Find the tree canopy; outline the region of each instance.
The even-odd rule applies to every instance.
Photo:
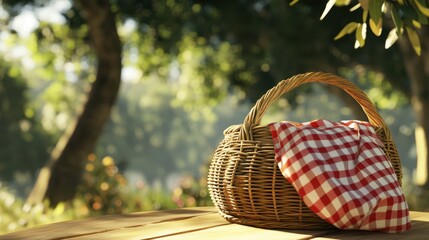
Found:
[[[355,33],[355,48],[364,47],[367,34],[368,24],[371,31],[376,37],[382,35],[383,26],[386,25],[391,28],[385,42],[385,48],[388,49],[398,40],[399,36],[403,35],[405,32],[413,48],[417,55],[421,55],[421,46],[419,37],[417,31],[424,25],[428,25],[429,9],[425,0],[400,0],[396,1],[382,0],[361,0],[357,1],[343,0],[329,0],[320,18],[322,21],[334,6],[351,6],[353,1],[355,5],[350,8],[350,12],[360,9],[362,13],[362,17],[361,21],[353,21],[344,26],[342,30],[335,36],[335,40],[339,39],[348,34]],[[296,4],[299,0],[293,0],[290,5]],[[394,26],[390,23],[393,21]],[[382,24],[387,22],[387,24]]]

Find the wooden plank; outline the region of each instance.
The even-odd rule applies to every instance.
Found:
[[[198,231],[184,232],[179,234],[156,238],[162,240],[184,240],[193,239],[216,240],[220,239],[225,240],[238,240],[242,239],[251,240],[259,240],[263,239],[276,240],[283,240],[292,239],[296,240],[305,239],[312,239],[318,236],[322,236],[332,231],[333,230],[315,230],[311,231],[307,230],[284,230],[264,229],[247,226],[243,225],[235,224],[226,225],[220,226],[204,229],[199,229]]]
[[[264,236],[269,236],[269,239],[307,239],[326,234],[333,230],[323,231],[313,231],[309,232],[304,230],[288,231],[264,229],[229,223],[223,219],[216,213],[209,213],[200,215],[193,217],[173,220],[154,223],[139,227],[123,229],[73,238],[69,239],[78,240],[101,239],[140,239],[144,240],[155,239],[200,239],[203,235],[205,240],[214,239],[235,239],[239,238],[250,239],[260,239]]]
[[[3,235],[0,236],[0,239],[6,239],[10,240],[19,239],[38,240],[61,239],[65,239],[85,235],[110,231],[117,229],[128,228],[146,225],[155,222],[169,221],[180,218],[192,217],[201,214],[214,213],[215,209],[212,207],[203,207],[199,208],[193,208],[158,211],[143,212],[119,215],[109,215],[80,220],[60,222],[23,230]]]
[[[203,235],[205,240],[216,239],[237,239],[238,237],[248,239],[260,239],[267,235],[271,239],[363,239],[383,239],[387,238],[392,239],[427,239],[429,229],[428,224],[429,214],[415,212],[411,214],[414,219],[422,219],[427,221],[417,220],[413,220],[413,230],[402,234],[390,234],[377,232],[355,231],[345,231],[335,230],[319,231],[297,230],[277,230],[263,229],[247,226],[227,223],[215,213],[197,216],[192,218],[180,219],[167,222],[155,223],[132,229],[128,229],[77,238],[75,240],[92,239],[116,239],[120,238],[135,239],[161,239],[165,240],[172,239],[199,239]]]
[[[423,212],[415,212],[410,212],[411,222],[411,230],[407,231],[403,233],[393,234],[379,232],[357,231],[338,231],[334,233],[328,234],[322,237],[314,238],[318,240],[339,239],[344,239],[346,238],[352,240],[372,240],[387,239],[391,240],[416,239],[426,240],[429,239],[429,213]]]
[[[429,213],[427,212],[422,212],[410,211],[410,216],[412,220],[416,220],[418,219],[420,220],[429,222]]]
[[[72,239],[76,240],[95,239],[180,239],[202,239],[206,240],[215,239],[265,239],[344,239],[387,239],[391,240],[398,239],[429,239],[429,213],[419,212],[411,212],[412,224],[412,230],[401,234],[389,234],[377,232],[329,230],[324,231],[298,230],[276,230],[264,229],[230,223],[221,218],[213,207],[190,208],[162,211],[143,212],[130,214],[105,216],[82,220],[56,223],[20,231],[0,236],[0,239]]]
[[[78,240],[103,239],[130,239],[128,240],[137,239],[152,239],[179,235],[183,233],[196,231],[216,227],[220,227],[232,224],[224,220],[216,213],[207,213],[189,217],[171,219],[163,221],[155,222],[141,226],[121,229],[116,229],[111,231],[72,238],[69,239]]]

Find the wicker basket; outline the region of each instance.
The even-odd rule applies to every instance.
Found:
[[[320,82],[337,86],[341,88],[354,98],[361,106],[376,131],[379,138],[383,141],[386,155],[392,163],[399,181],[401,183],[402,173],[400,160],[389,130],[373,105],[363,91],[350,82],[340,77],[325,73],[308,73],[297,75],[281,82],[261,97],[247,115],[243,124],[231,126],[224,131],[225,138],[221,141],[213,157],[208,176],[208,185],[210,194],[214,204],[225,219],[231,222],[266,228],[305,229],[320,229],[332,226],[321,219],[304,204],[292,185],[288,183],[278,168],[274,158],[274,152],[273,141],[268,126],[260,125],[261,118],[269,105],[283,94],[302,84],[312,82]]]

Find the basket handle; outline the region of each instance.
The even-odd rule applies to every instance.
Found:
[[[333,74],[320,72],[310,72],[308,73],[296,75],[286,80],[279,82],[276,86],[269,90],[257,101],[255,105],[250,111],[244,120],[243,126],[240,131],[240,139],[245,140],[253,140],[252,130],[253,126],[259,125],[263,115],[271,103],[277,100],[280,96],[305,83],[316,82],[320,82],[340,87],[356,100],[362,108],[368,118],[370,123],[374,126],[383,128],[386,138],[391,139],[391,134],[380,115],[379,115],[374,106],[368,98],[366,94],[355,85],[349,81]]]

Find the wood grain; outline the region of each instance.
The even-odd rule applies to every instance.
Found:
[[[130,214],[105,216],[76,221],[69,221],[56,223],[28,229],[0,236],[0,239],[44,239],[68,239],[72,240],[107,239],[137,239],[141,240],[158,239],[166,240],[197,239],[229,239],[233,240],[244,239],[248,240],[257,239],[316,239],[320,240],[337,239],[387,239],[391,240],[400,239],[429,239],[429,213],[421,212],[411,212],[412,224],[411,230],[401,234],[390,234],[377,232],[357,231],[344,231],[333,229],[315,231],[303,230],[282,230],[264,229],[230,223],[221,218],[214,207],[200,207],[161,211],[142,212]]]

